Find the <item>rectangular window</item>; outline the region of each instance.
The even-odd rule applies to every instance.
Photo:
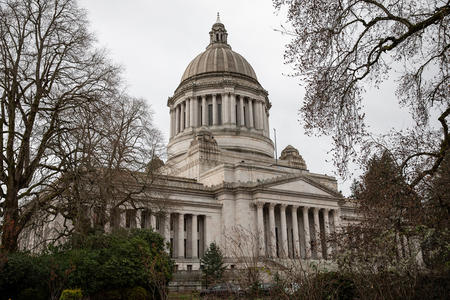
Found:
[[[141,213],[141,217],[140,221],[141,225],[141,228],[146,228],[146,223],[148,223],[147,219],[148,217],[148,211],[146,210],[142,210]]]
[[[120,224],[120,209],[118,208],[112,208],[110,211],[110,223],[112,228],[119,228]]]
[[[156,220],[156,230],[159,230],[160,228],[160,216],[156,215],[158,216],[155,216]]]
[[[170,252],[170,257],[173,257],[173,238],[170,238],[170,250],[169,248]]]
[[[222,125],[222,104],[220,103],[217,104],[218,121],[218,125]]]
[[[184,239],[184,258],[186,258],[187,254],[187,250],[186,252],[187,248],[187,239]]]
[[[200,257],[200,240],[197,240],[197,257]]]
[[[184,218],[184,231],[186,231],[187,225],[187,218]]]
[[[174,227],[174,218],[171,216],[169,216],[170,220],[170,230],[173,231]]]
[[[127,209],[126,212],[126,228],[136,228],[136,210],[132,209]]]
[[[208,125],[211,126],[213,125],[213,106],[214,105],[210,104],[208,106]]]
[[[187,265],[187,271],[190,272],[192,271],[192,265]]]

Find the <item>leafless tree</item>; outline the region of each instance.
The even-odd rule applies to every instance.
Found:
[[[287,8],[287,20],[291,27],[281,30],[293,37],[285,52],[286,62],[292,64],[296,74],[306,82],[306,93],[301,113],[307,132],[332,135],[334,143],[334,160],[341,175],[348,175],[348,162],[359,154],[360,146],[369,152],[364,158],[370,158],[375,151],[380,153],[387,149],[391,150],[409,184],[414,187],[435,174],[450,147],[450,137],[448,129],[448,118],[450,113],[449,54],[449,42],[450,2],[446,0],[417,0],[413,1],[395,0],[313,0],[309,1],[289,0],[273,0],[276,9]],[[373,138],[365,125],[364,100],[365,89],[369,84],[377,86],[390,77],[392,68],[401,74],[397,88],[397,95],[401,106],[409,110],[416,125],[405,131],[394,130],[381,137]]]
[[[85,12],[77,7],[76,2],[71,0],[54,0],[50,1],[32,0],[1,0],[0,5],[0,89],[1,105],[0,118],[2,133],[0,140],[1,155],[0,168],[0,178],[1,184],[0,195],[3,221],[2,232],[2,249],[6,251],[16,251],[19,234],[31,216],[36,207],[61,193],[58,189],[42,195],[42,189],[51,182],[55,182],[62,175],[64,160],[58,154],[57,142],[63,134],[71,131],[73,125],[67,117],[76,114],[78,107],[94,102],[112,92],[118,80],[117,74],[118,69],[110,64],[105,57],[104,52],[93,49],[93,38],[87,29]]]
[[[63,191],[39,207],[40,212],[28,224],[27,231],[33,235],[39,232],[51,220],[53,225],[51,234],[42,234],[38,244],[32,241],[27,233],[22,239],[28,248],[39,248],[49,242],[63,241],[67,237],[82,236],[96,230],[114,229],[126,224],[120,224],[120,216],[126,209],[130,213],[131,227],[136,227],[136,219],[150,218],[150,210],[153,214],[164,210],[164,203],[158,200],[164,197],[165,191],[153,187],[165,185],[165,177],[161,176],[160,169],[163,163],[158,157],[162,151],[162,140],[160,132],[154,127],[150,110],[143,100],[132,98],[123,93],[92,103],[87,107],[77,107],[77,113],[67,117],[71,124],[76,124],[74,129],[59,136],[54,146],[59,149],[58,154],[62,161],[64,171],[56,182],[51,182],[42,194],[52,193],[56,190]],[[149,226],[149,220],[143,219],[141,223]]]

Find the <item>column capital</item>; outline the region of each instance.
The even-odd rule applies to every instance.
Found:
[[[329,208],[323,208],[324,212],[328,213],[328,211],[329,213],[331,209]]]
[[[285,210],[288,205],[283,203],[281,205],[280,203],[280,208],[284,210]]]
[[[269,207],[269,208],[273,208],[278,204],[271,202],[268,203]]]
[[[303,205],[305,206],[302,207],[303,211],[304,211],[308,212],[311,207]]]
[[[319,212],[321,208],[317,207],[313,207],[315,213],[316,211],[318,213]]]
[[[295,210],[297,210],[299,207],[299,205],[292,205],[292,209]]]
[[[255,204],[258,208],[262,208],[264,206],[265,202],[257,201],[259,202],[255,202]]]

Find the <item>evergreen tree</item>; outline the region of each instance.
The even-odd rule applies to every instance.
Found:
[[[219,247],[218,247],[214,242],[210,244],[203,257],[200,261],[202,267],[202,271],[205,277],[206,287],[208,286],[208,280],[217,281],[221,279],[226,268],[224,264],[223,255]]]

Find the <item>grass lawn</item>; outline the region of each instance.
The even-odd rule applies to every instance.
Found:
[[[169,295],[168,299],[171,300],[196,300],[200,299],[199,294],[198,292],[190,292],[182,293],[174,292],[170,292]]]

